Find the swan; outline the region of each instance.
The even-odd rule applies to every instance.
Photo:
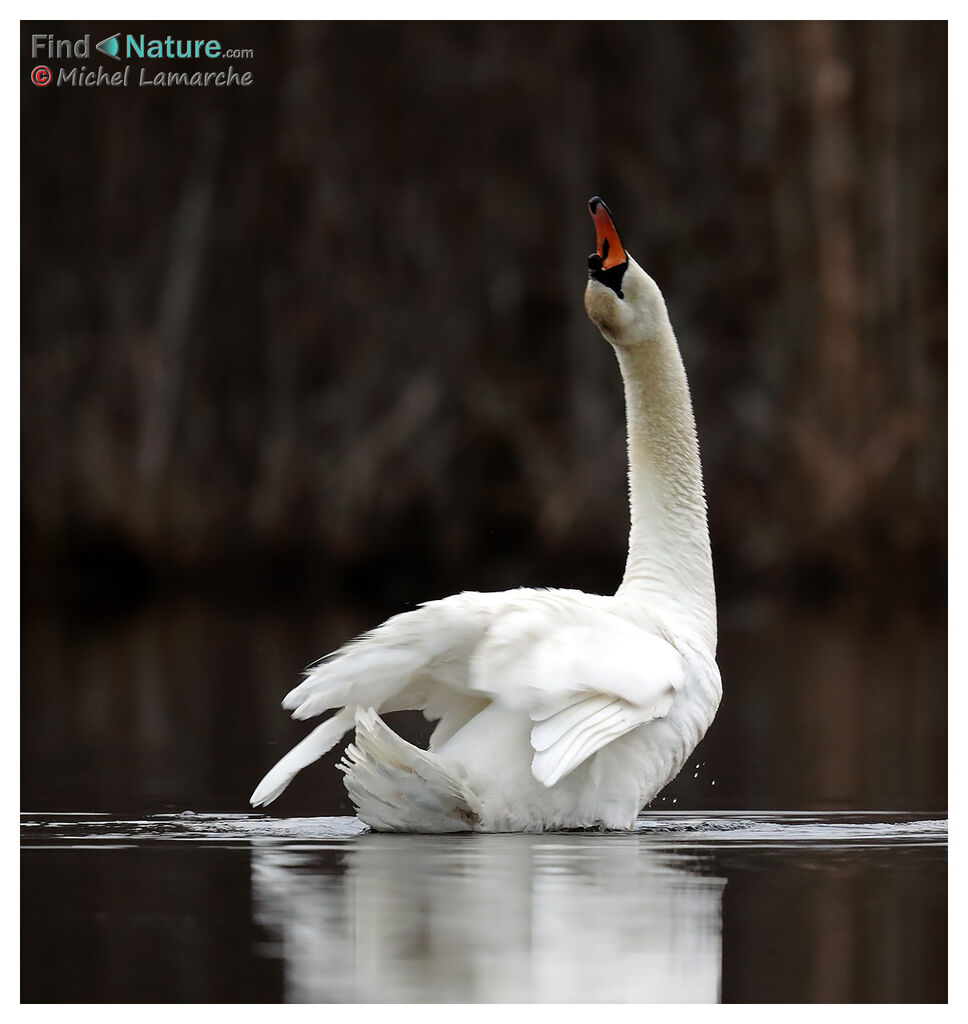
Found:
[[[275,800],[300,770],[319,758],[355,726],[355,735],[338,766],[360,819],[374,830],[408,832],[529,832],[579,828],[632,829],[639,810],[675,777],[712,722],[723,692],[715,657],[717,632],[714,580],[697,436],[685,371],[661,291],[624,248],[610,211],[598,196],[588,202],[596,230],[597,250],[589,256],[584,308],[618,358],[626,400],[631,528],[625,574],[614,597],[564,589],[518,589],[496,593],[462,592],[395,616],[317,663],[281,703],[299,720],[335,711],[268,771],[249,799],[255,808]],[[380,715],[406,709],[418,709],[436,725],[426,751],[411,744],[389,729]]]

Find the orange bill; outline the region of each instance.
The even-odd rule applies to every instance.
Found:
[[[602,269],[607,270],[613,267],[626,263],[628,258],[626,254],[608,208],[602,200],[596,196],[589,200],[589,208],[594,221],[597,235],[597,251],[602,260]]]

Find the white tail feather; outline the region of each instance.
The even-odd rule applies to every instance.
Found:
[[[385,831],[430,832],[454,832],[471,830],[480,819],[469,805],[464,787],[442,764],[437,754],[421,750],[399,737],[382,721],[373,708],[356,710],[356,739],[347,749],[340,768],[345,774],[345,785],[361,819],[375,829]]]

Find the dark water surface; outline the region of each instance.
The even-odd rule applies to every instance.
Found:
[[[636,832],[434,837],[368,834],[355,818],[268,819],[257,816],[174,815],[122,821],[96,815],[25,815],[22,824],[22,998],[26,1001],[735,1001],[944,1001],[947,822],[893,814],[720,814],[646,814]]]
[[[22,998],[26,1001],[98,1001],[513,1000],[944,1001],[947,992],[946,641],[943,617],[737,605],[722,610],[719,658],[726,693],[716,720],[683,773],[655,800],[636,833],[420,837],[362,834],[333,765],[339,751],[302,773],[266,816],[248,816],[247,796],[267,768],[308,730],[282,713],[278,704],[304,666],[400,607],[234,608],[178,600],[115,614],[26,610],[22,638]],[[418,716],[393,722],[413,740],[429,731]],[[774,808],[813,808],[799,815]]]

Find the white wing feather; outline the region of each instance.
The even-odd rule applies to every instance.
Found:
[[[585,607],[581,610],[582,624],[556,628],[538,608],[509,614],[494,625],[472,658],[471,686],[510,706],[526,712],[536,722],[531,731],[533,777],[548,787],[554,785],[600,749],[639,726],[667,715],[686,678],[686,664],[671,643],[619,616]]]
[[[354,707],[344,709],[320,725],[294,747],[267,773],[249,799],[253,806],[265,805],[276,799],[288,786],[298,772],[332,749],[354,722]]]

